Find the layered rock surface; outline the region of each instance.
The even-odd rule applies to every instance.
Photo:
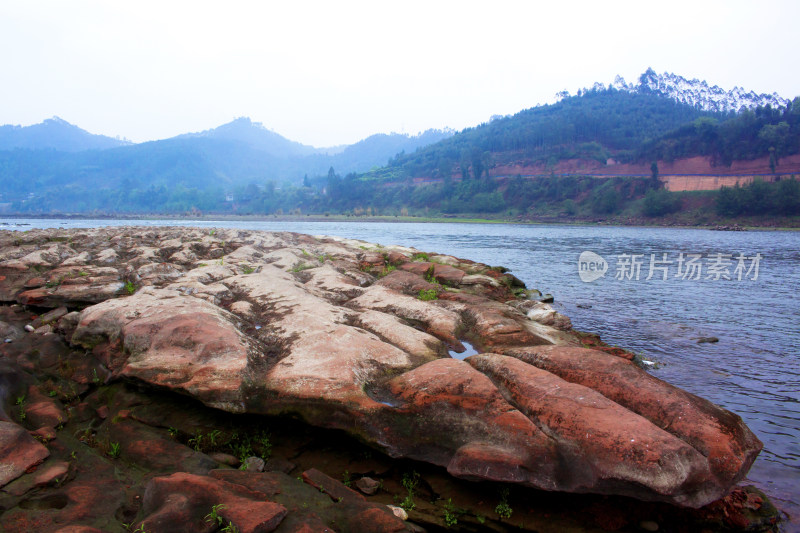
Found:
[[[127,381],[175,391],[227,412],[298,416],[319,427],[342,429],[396,457],[406,457],[444,466],[451,475],[466,479],[515,483],[544,490],[626,495],[696,508],[722,497],[743,478],[762,446],[737,415],[663,382],[639,369],[624,351],[604,347],[584,348],[588,340],[545,304],[528,305],[523,283],[499,268],[397,246],[385,247],[346,239],[283,233],[175,228],[104,228],[0,233],[0,299],[42,309],[66,306],[68,311],[32,332],[51,344],[65,339],[76,358],[71,370],[77,383]],[[48,358],[45,348],[35,355],[17,354],[15,363],[31,369]],[[167,495],[175,479],[154,484],[151,493]],[[459,360],[467,341],[481,354]],[[152,512],[163,518],[174,511],[151,504]],[[270,511],[278,523],[285,512],[274,506]]]

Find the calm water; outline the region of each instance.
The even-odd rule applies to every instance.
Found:
[[[599,333],[606,342],[626,347],[659,364],[652,372],[657,376],[740,414],[766,446],[748,476],[796,519],[800,513],[800,293],[800,232],[722,232],[692,229],[458,224],[242,221],[234,222],[0,220],[0,228],[25,229],[32,227],[79,227],[113,225],[187,225],[289,231],[343,236],[384,244],[399,244],[508,267],[530,287],[554,294],[557,308],[571,318],[576,329]],[[606,275],[592,282],[583,282],[578,274],[578,256],[588,249],[608,260]],[[677,278],[680,254],[700,254],[701,279]],[[616,279],[617,271],[626,263],[623,254],[642,254],[640,279]],[[708,279],[708,270],[718,253],[734,256],[727,265],[724,257],[715,263],[733,279]],[[648,281],[652,253],[661,262]],[[699,337],[718,337],[718,343],[696,343]],[[739,254],[745,255],[743,272],[736,272]],[[760,253],[757,280],[752,258]],[[665,269],[669,279],[661,280]],[[24,222],[31,226],[13,226]]]

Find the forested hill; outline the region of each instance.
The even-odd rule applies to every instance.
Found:
[[[471,177],[495,175],[492,169],[510,165],[537,167],[560,174],[558,162],[570,160],[596,161],[603,166],[612,157],[616,162],[650,164],[654,161],[675,159],[700,155],[712,157],[713,164],[728,165],[734,160],[770,157],[776,160],[800,151],[800,98],[790,101],[773,94],[757,94],[737,87],[729,92],[700,80],[691,80],[669,73],[658,75],[648,68],[636,84],[629,84],[619,77],[609,86],[597,83],[590,89],[579,90],[575,96],[563,91],[558,102],[529,109],[467,129],[450,138],[410,154],[405,154],[391,161],[389,167],[364,178],[441,178],[466,174]],[[567,173],[580,174],[581,164],[574,164]]]
[[[633,93],[612,89],[588,90],[577,96],[569,96],[554,104],[528,109],[509,117],[500,118],[463,131],[448,139],[394,159],[382,173],[410,176],[444,177],[467,168],[473,177],[484,176],[492,166],[521,161],[526,163],[547,162],[554,163],[560,160],[576,158],[595,159],[604,163],[613,154],[617,159],[628,160],[633,158],[643,143],[661,136],[701,117],[724,121],[728,115],[706,111],[656,95]]]

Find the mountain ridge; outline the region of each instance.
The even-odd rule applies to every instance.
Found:
[[[40,123],[28,126],[13,125],[9,124],[0,126],[0,150],[27,149],[49,149],[67,152],[78,152],[88,150],[100,150],[130,145],[129,141],[91,133],[57,116],[44,120]]]

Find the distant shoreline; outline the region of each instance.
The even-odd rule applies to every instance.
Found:
[[[100,214],[96,215],[78,214],[0,214],[0,220],[127,220],[131,221],[142,220],[199,221],[205,222],[222,221],[331,222],[374,223],[433,223],[496,224],[583,226],[653,227],[713,230],[737,226],[743,230],[776,231],[800,231],[800,218],[787,220],[793,225],[768,225],[770,220],[763,217],[761,221],[748,218],[740,222],[735,219],[727,219],[712,223],[699,224],[685,223],[675,220],[661,220],[649,222],[641,218],[619,217],[584,219],[561,217],[512,218],[506,217],[495,218],[428,216],[424,217],[384,215],[372,216],[352,216],[336,214],[326,215],[311,214],[303,215],[252,215],[210,214],[197,217],[163,214],[120,214],[116,215]]]

